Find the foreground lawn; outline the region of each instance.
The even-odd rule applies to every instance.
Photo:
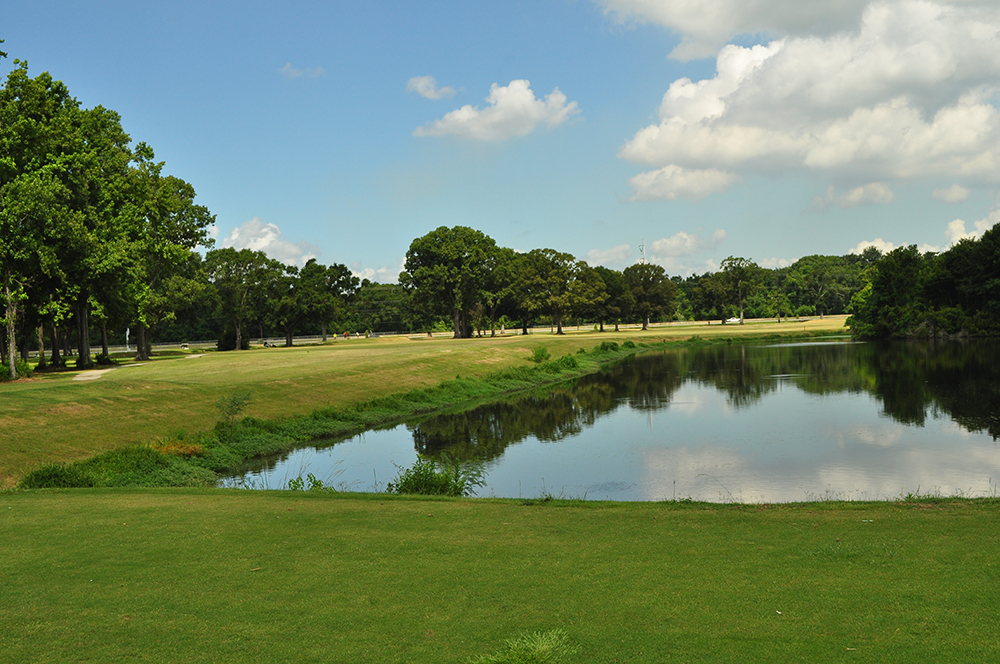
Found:
[[[1000,659],[1000,627],[995,614],[1000,565],[997,501],[769,506],[717,506],[673,504],[526,504],[516,501],[410,499],[379,495],[160,489],[41,491],[0,494],[0,662],[403,662],[445,664],[492,652],[508,637],[562,628],[579,651],[574,662],[985,662]]]
[[[222,396],[249,389],[254,402],[243,414],[265,419],[306,414],[325,406],[340,407],[369,399],[436,385],[457,375],[474,379],[505,368],[528,365],[532,349],[544,345],[553,357],[574,353],[581,347],[591,350],[603,341],[685,339],[695,334],[702,337],[829,332],[843,329],[844,317],[834,317],[802,323],[766,323],[737,326],[680,325],[615,333],[574,332],[559,337],[541,331],[534,335],[462,340],[440,338],[392,338],[339,340],[323,345],[252,350],[247,352],[167,353],[150,362],[126,364],[105,372],[88,374],[94,380],[77,380],[81,372],[67,371],[0,386],[0,488],[13,486],[23,474],[47,462],[72,462],[126,444],[149,442],[209,430],[220,417],[216,405]]]

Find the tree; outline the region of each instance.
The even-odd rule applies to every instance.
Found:
[[[493,240],[481,232],[464,226],[449,228],[442,226],[422,237],[414,240],[406,254],[405,271],[400,274],[400,283],[412,291],[414,305],[425,309],[426,313],[452,317],[454,338],[469,338],[472,333],[470,313],[475,306],[481,303],[487,279],[497,260],[497,247]]]
[[[17,325],[24,304],[31,296],[31,290],[41,281],[50,278],[61,269],[52,248],[53,230],[59,220],[65,220],[71,198],[64,182],[65,172],[63,153],[64,118],[79,107],[65,86],[46,73],[30,79],[26,62],[14,60],[15,69],[10,72],[0,94],[0,276],[2,280],[3,316],[7,346],[4,354],[10,361],[11,378],[18,377],[13,360],[17,346]]]
[[[722,262],[721,269],[723,276],[723,283],[730,297],[738,306],[740,317],[740,325],[744,324],[744,308],[747,297],[761,284],[761,272],[758,266],[752,261],[746,258],[729,256]]]
[[[223,248],[211,251],[206,254],[206,267],[209,280],[218,291],[220,312],[234,328],[237,350],[242,349],[243,333],[246,323],[263,314],[262,307],[265,302],[266,289],[274,277],[283,272],[283,264],[268,258],[263,252],[246,249]]]
[[[650,319],[673,311],[676,294],[676,284],[668,278],[664,270],[661,266],[648,263],[640,263],[627,267],[623,272],[623,276],[634,301],[634,311],[642,318],[643,330],[647,330]]]
[[[357,292],[359,287],[359,279],[343,264],[334,264],[327,267],[320,264],[311,258],[299,272],[301,288],[309,320],[320,325],[323,341],[327,341],[327,326],[338,317],[345,318],[347,305]]]
[[[597,306],[596,313],[600,331],[604,332],[604,321],[613,319],[615,331],[619,331],[619,320],[630,315],[635,303],[634,297],[621,272],[602,266],[598,266],[594,268],[604,284],[607,298]]]

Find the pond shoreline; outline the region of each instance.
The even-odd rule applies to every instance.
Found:
[[[211,430],[180,440],[168,440],[119,448],[72,464],[48,464],[26,475],[19,484],[20,488],[68,487],[187,486],[212,486],[223,476],[236,474],[248,461],[281,454],[321,441],[335,442],[377,427],[399,424],[412,417],[459,409],[464,410],[484,402],[544,388],[578,378],[642,352],[716,344],[757,344],[827,336],[821,334],[795,333],[701,339],[696,336],[686,340],[664,340],[646,343],[603,343],[588,352],[581,348],[577,353],[530,366],[508,368],[478,379],[457,377],[435,386],[355,403],[344,408],[320,408],[305,416],[266,420],[249,417],[223,419]]]

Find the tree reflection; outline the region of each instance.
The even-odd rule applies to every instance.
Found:
[[[735,409],[752,407],[784,382],[813,395],[868,392],[881,403],[883,413],[902,423],[922,427],[931,412],[946,414],[968,431],[986,431],[996,440],[1000,434],[1000,344],[983,342],[922,342],[881,344],[835,343],[761,346],[719,345],[651,353],[633,357],[590,376],[521,398],[477,407],[466,412],[436,415],[409,426],[418,452],[436,457],[446,454],[452,458],[490,460],[500,457],[507,447],[533,436],[543,442],[553,442],[577,434],[603,416],[621,407],[652,413],[668,407],[680,386],[690,382],[712,387],[725,394],[727,402]]]

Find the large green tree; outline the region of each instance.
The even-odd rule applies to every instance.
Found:
[[[629,291],[634,301],[634,311],[641,318],[644,331],[648,329],[649,319],[673,312],[676,294],[676,284],[667,277],[663,267],[649,263],[639,263],[626,268],[622,273]]]
[[[754,262],[747,258],[730,256],[721,263],[721,272],[723,276],[723,283],[731,301],[738,307],[740,324],[744,324],[744,311],[747,298],[762,284],[762,271]]]
[[[481,232],[468,227],[458,226],[450,228],[443,226],[413,241],[406,255],[405,271],[400,274],[399,283],[412,291],[413,304],[431,315],[449,316],[453,321],[453,338],[466,338],[472,335],[471,311],[482,303],[489,274],[496,267],[497,249],[494,240]]]

